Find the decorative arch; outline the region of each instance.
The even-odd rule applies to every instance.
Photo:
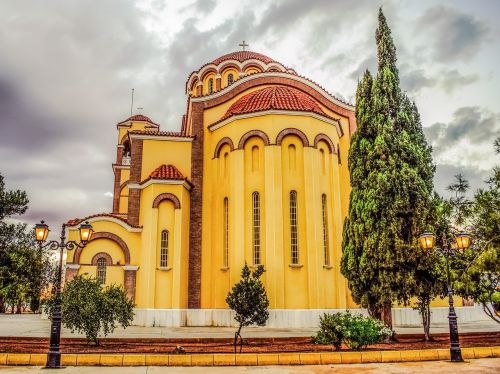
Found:
[[[238,149],[243,149],[243,148],[245,144],[248,139],[255,136],[261,138],[266,146],[270,145],[270,143],[268,135],[262,131],[258,130],[251,130],[243,135],[240,140],[238,145]]]
[[[180,209],[181,205],[179,200],[174,194],[168,193],[163,193],[159,195],[154,199],[152,207],[154,208],[158,208],[161,202],[165,201],[166,200],[170,201],[174,204],[174,208],[176,209]]]
[[[115,234],[108,232],[97,232],[94,233],[90,242],[101,239],[108,239],[115,242],[121,248],[125,258],[125,265],[130,264],[130,252],[128,247],[126,243],[120,237]],[[81,253],[84,248],[77,247],[73,259],[73,264],[79,264],[80,260]]]
[[[93,257],[91,261],[91,265],[96,266],[99,259],[104,258],[106,261],[106,265],[113,265],[113,261],[111,257],[108,253],[102,252],[100,252],[93,256]]]
[[[189,90],[191,91],[196,88],[197,83],[198,85],[199,80],[197,76],[193,79],[193,80],[191,84],[190,83],[190,88]]]
[[[216,67],[211,67],[205,70],[200,78],[200,81],[204,82],[208,75],[210,75],[212,73],[217,76],[218,72],[215,68]]]
[[[228,63],[223,63],[218,69],[221,75],[225,73],[225,70],[232,68],[234,68],[237,72],[241,72],[241,66],[233,62],[226,62]]]
[[[123,137],[121,139],[119,144],[122,144],[123,145],[127,140],[129,136],[128,132],[126,133],[125,133]]]
[[[314,140],[314,148],[318,148],[318,144],[320,141],[324,141],[327,145],[329,149],[330,153],[335,153],[335,147],[332,141],[326,134],[321,133],[317,135],[316,136]]]
[[[120,192],[122,191],[124,187],[126,187],[129,182],[129,180],[127,180],[121,184],[120,187]]]
[[[229,145],[231,151],[235,150],[234,149],[234,145],[232,141],[229,137],[222,137],[224,138],[220,139],[215,148],[214,154],[214,158],[218,158],[219,157],[221,148],[225,145]]]
[[[303,144],[304,148],[305,147],[309,146],[309,142],[306,135],[301,131],[297,129],[293,128],[288,128],[283,130],[277,135],[276,142],[277,145],[281,145],[282,142],[285,136],[290,135],[294,135],[298,136],[301,140]]]

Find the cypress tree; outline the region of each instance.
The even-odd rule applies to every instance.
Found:
[[[372,316],[383,319],[387,326],[392,326],[391,306],[394,301],[408,303],[416,284],[413,275],[417,255],[415,246],[418,235],[423,231],[428,214],[434,169],[431,156],[431,149],[425,140],[417,108],[399,88],[399,74],[396,64],[396,50],[385,17],[380,8],[378,19],[378,27],[375,34],[378,54],[378,71],[374,80],[367,71],[358,85],[356,96],[356,116],[358,128],[352,138],[349,156],[349,168],[352,189],[350,199],[349,213],[344,224],[343,242],[342,273],[348,280],[354,301],[367,308]]]

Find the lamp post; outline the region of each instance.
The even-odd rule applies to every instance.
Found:
[[[60,250],[59,264],[55,286],[55,297],[51,320],[51,326],[50,347],[47,356],[46,368],[60,368],[60,346],[61,324],[61,284],[63,257],[64,249],[71,250],[78,248],[83,248],[91,240],[93,233],[92,226],[87,222],[79,226],[80,237],[81,243],[70,241],[66,242],[65,230],[66,226],[64,223],[62,226],[60,242],[54,240],[44,244],[49,232],[48,226],[42,221],[35,226],[35,233],[36,239],[39,243],[41,249],[47,247],[51,250]]]
[[[459,339],[457,319],[453,303],[453,292],[451,282],[449,260],[453,250],[449,244],[445,234],[443,234],[442,241],[442,247],[435,247],[445,258],[447,274],[447,286],[449,306],[449,316],[450,352],[450,357],[452,362],[462,362],[463,360],[459,343]],[[419,238],[420,247],[425,250],[432,250],[435,246],[436,236],[430,232],[422,233]],[[455,234],[456,249],[464,250],[468,248],[470,244],[470,235],[464,233]]]

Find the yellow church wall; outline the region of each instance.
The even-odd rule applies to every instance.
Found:
[[[129,193],[128,188],[127,186],[124,186],[120,192],[119,203],[119,213],[122,214],[126,214],[128,211],[128,197]]]
[[[181,141],[171,141],[161,140],[147,139],[143,141],[142,169],[141,174],[141,181],[149,177],[150,173],[163,164],[171,164],[177,167],[182,174],[189,179],[191,179],[191,142]]]
[[[256,73],[261,72],[261,69],[257,69],[256,67],[247,67],[249,68],[245,68],[244,73],[247,74],[252,74]]]
[[[106,266],[106,272],[105,281],[104,285],[108,286],[114,284],[124,286],[124,271],[122,266],[113,265],[111,266]],[[79,275],[86,274],[95,278],[97,277],[97,267],[88,265],[82,265],[78,272]]]
[[[268,115],[238,120],[213,131],[205,130],[203,206],[202,269],[202,308],[226,308],[225,298],[230,289],[239,279],[242,266],[246,262],[252,264],[252,190],[261,190],[261,240],[262,262],[267,270],[263,278],[272,308],[340,308],[346,306],[346,293],[345,280],[340,273],[341,240],[343,219],[342,210],[342,177],[336,154],[330,154],[325,142],[318,147],[325,152],[324,162],[328,175],[322,176],[323,163],[320,150],[309,147],[304,148],[299,138],[295,136],[284,137],[282,146],[264,146],[260,138],[249,138],[243,150],[230,151],[227,145],[221,149],[219,158],[213,158],[216,143],[224,137],[230,137],[236,148],[243,134],[251,130],[263,130],[273,144],[279,132],[286,128],[296,128],[304,132],[312,145],[318,133],[328,134],[335,145],[340,142],[334,125],[306,116],[282,115]],[[301,267],[290,267],[289,220],[289,192],[293,187],[298,193],[298,235]],[[328,237],[332,268],[324,266],[322,213],[321,194],[326,192],[329,225],[330,229]],[[222,269],[224,234],[224,195],[229,197],[229,240],[230,256],[228,269]],[[252,172],[252,150],[253,146],[259,146],[259,163],[262,159],[262,173]],[[288,171],[288,144],[296,147],[296,171]],[[225,110],[216,107],[205,111],[205,124],[210,124],[210,119]],[[223,175],[224,165],[228,165],[227,177]],[[224,162],[225,152],[228,156]]]
[[[189,233],[189,193],[183,185],[161,184],[154,183],[141,190],[140,219],[140,224],[143,228],[140,255],[140,268],[137,274],[137,289],[142,291],[137,293],[136,300],[137,308],[187,308],[188,253]],[[164,228],[169,231],[169,266],[165,269],[160,269],[159,263],[160,259],[161,232]],[[174,209],[173,203],[169,201],[163,201],[158,208],[153,208],[153,202],[155,198],[164,193],[172,193],[180,200],[181,209]]]
[[[120,181],[120,185],[129,180],[130,178],[130,168],[122,168],[121,171]]]
[[[132,122],[129,128],[130,121],[118,126],[118,144],[121,144],[121,141],[126,134],[131,131],[141,130],[139,131],[145,130],[146,126],[150,125],[150,124],[146,122],[142,122],[132,121]]]
[[[214,72],[210,72],[203,77],[203,90],[202,88],[203,95],[208,95],[209,93],[209,80],[212,79],[213,81],[213,92],[217,91],[216,90],[216,83],[215,74]]]

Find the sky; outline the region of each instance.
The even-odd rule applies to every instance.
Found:
[[[178,131],[186,108],[185,83],[190,73],[218,56],[241,49],[237,46],[244,39],[253,51],[267,55],[313,80],[338,97],[353,103],[357,83],[365,69],[377,74],[375,36],[378,8],[382,5],[396,45],[401,86],[417,104],[428,141],[433,147],[433,155],[436,165],[435,190],[443,194],[457,172],[469,178],[472,190],[483,187],[491,168],[500,161],[493,151],[493,139],[500,135],[500,73],[498,68],[500,59],[500,1],[490,0],[465,1],[353,0],[236,0],[146,1],[104,0],[98,1],[58,0],[35,1],[21,0],[1,0],[0,5],[0,168],[8,189],[26,190],[30,200],[29,211],[19,219],[31,224],[43,219],[53,227],[71,218],[112,211],[113,174],[111,165],[116,159],[117,123],[130,116],[131,88],[135,89],[134,112],[148,115],[165,130]]]

